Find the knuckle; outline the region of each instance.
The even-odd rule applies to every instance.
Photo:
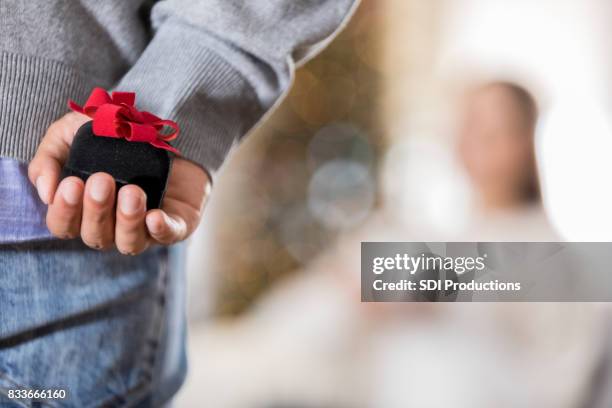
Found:
[[[170,232],[166,230],[162,230],[161,232],[155,233],[152,234],[156,241],[163,243],[169,243],[169,241],[173,238],[171,233]]]
[[[54,237],[55,237],[62,240],[67,240],[76,238],[79,235],[76,232],[68,230],[61,230],[53,229],[55,230],[50,229],[50,231]]]
[[[75,239],[78,235],[78,227],[64,223],[57,223],[52,219],[48,217],[46,223],[48,229],[54,237],[61,239]]]
[[[60,121],[55,121],[51,123],[47,129],[47,132],[50,133],[55,133],[59,131],[60,131],[62,125],[61,125]]]
[[[99,250],[103,250],[110,249],[113,243],[111,238],[103,236],[99,234],[81,234],[81,237],[84,243],[89,247],[93,249]]]
[[[129,256],[134,254],[133,253],[129,248],[118,247],[118,251],[123,255]]]
[[[103,251],[104,250],[110,249],[111,245],[102,241],[98,241],[85,239],[82,239],[85,244],[86,245],[90,248],[92,249],[99,250]]]
[[[83,243],[87,246],[92,249],[98,250],[102,248],[98,246],[98,245],[89,241],[85,239],[83,239]]]
[[[144,251],[144,246],[139,246],[131,244],[129,245],[124,245],[118,246],[118,248],[119,252],[123,254],[123,255],[134,256],[138,255]]]
[[[156,239],[158,242],[164,245],[172,245],[179,241],[173,236],[161,236]]]
[[[128,255],[135,251],[136,247],[135,243],[130,241],[125,241],[117,240],[117,243],[116,241],[118,251],[122,253],[123,254]]]

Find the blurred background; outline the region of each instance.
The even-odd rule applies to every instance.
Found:
[[[298,70],[293,89],[279,109],[236,150],[222,170],[199,231],[191,240],[189,254],[190,375],[175,404],[180,407],[306,408],[311,407],[608,407],[601,384],[607,380],[601,365],[607,342],[606,306],[593,304],[489,305],[369,305],[359,303],[360,241],[611,241],[612,229],[612,190],[607,177],[612,170],[612,133],[610,25],[612,2],[600,0],[364,0],[350,24],[323,53]]]

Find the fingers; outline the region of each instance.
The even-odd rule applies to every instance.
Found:
[[[57,237],[63,239],[70,239],[78,237],[80,232],[82,208],[82,204],[84,185],[83,181],[75,177],[70,177],[63,180],[60,184],[52,203],[49,207],[47,214],[47,225],[50,232]]]
[[[42,201],[46,204],[50,204],[54,198],[59,178],[61,167],[67,158],[74,134],[80,125],[88,120],[86,116],[78,114],[72,113],[66,115],[51,125],[48,129],[35,155],[28,168],[28,176],[33,185],[35,186]]]
[[[210,181],[208,175],[201,167],[187,160],[177,158],[173,161],[166,191],[162,205],[162,210],[155,210],[149,211],[146,217],[147,229],[151,238],[158,243],[165,245],[169,245],[185,239],[195,230],[200,221],[203,207],[210,190]]]
[[[114,204],[114,195],[115,183],[110,175],[103,173],[98,173],[91,176],[85,185],[79,178],[73,177],[67,178],[61,182],[47,214],[47,225],[52,234],[59,238],[70,239],[80,236],[87,245],[96,249],[108,249],[114,244],[121,253],[135,255],[141,253],[148,247],[149,239],[145,223],[146,207],[146,196],[142,189],[134,185],[125,186],[119,191],[116,211]]]
[[[61,169],[60,163],[52,157],[44,153],[37,153],[37,154],[29,166],[28,173],[29,178],[34,185],[42,202],[48,205],[52,203],[56,191]]]
[[[188,231],[187,224],[183,218],[176,216],[171,216],[165,213],[164,211],[156,209],[157,210],[151,210],[146,216],[146,223],[147,229],[152,238],[159,243],[165,245],[169,245],[184,240],[188,235]]]
[[[50,204],[54,197],[60,174],[61,168],[66,159],[69,152],[69,145],[65,143],[62,136],[58,134],[59,132],[57,124],[49,127],[49,128],[28,168],[28,176],[30,180],[36,188],[40,199],[46,204]]]
[[[80,235],[85,244],[96,249],[110,248],[114,243],[122,253],[135,254],[144,251],[151,242],[169,245],[185,239],[194,231],[200,220],[203,206],[209,193],[210,183],[207,173],[197,165],[186,160],[174,159],[162,209],[146,212],[146,197],[141,189],[135,186],[126,186],[121,190],[115,209],[115,182],[109,174],[95,173],[85,183],[73,177],[67,178],[58,186],[61,169],[68,156],[75,133],[82,124],[90,119],[86,116],[74,113],[69,113],[50,126],[28,168],[28,177],[35,186],[42,201],[48,205],[47,224],[52,233],[61,238],[74,238]]]
[[[121,253],[126,254],[135,255],[140,253],[146,249],[148,245],[148,237],[145,224],[146,206],[146,196],[142,189],[134,185],[130,185],[120,188],[117,201],[115,235],[115,242],[118,249]]]
[[[115,181],[111,176],[105,173],[96,173],[88,178],[85,187],[85,192],[83,200],[83,213],[81,227],[81,237],[84,243],[90,247],[96,249],[106,249],[111,247],[114,243],[115,223],[115,213],[114,209],[115,195]]]

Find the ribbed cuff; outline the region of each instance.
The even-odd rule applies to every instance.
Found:
[[[168,20],[162,26],[137,62],[117,85],[116,90],[137,92],[137,107],[177,122],[181,128],[180,135],[172,144],[180,150],[183,157],[197,163],[214,175],[235,143],[250,130],[261,117],[264,112],[250,84],[229,62],[215,51],[215,40],[185,24],[173,24]]]
[[[12,158],[27,162],[33,157],[40,141],[49,125],[67,111],[66,104],[69,98],[84,100],[93,86],[105,86],[104,82],[96,82],[81,75],[75,70],[59,62],[31,56],[1,52],[0,57],[0,156]]]

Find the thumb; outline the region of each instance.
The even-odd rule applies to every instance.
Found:
[[[155,241],[163,245],[170,245],[183,240],[187,237],[188,233],[187,223],[182,217],[168,214],[162,210],[157,209],[149,211],[146,217],[146,224],[148,232]]]

